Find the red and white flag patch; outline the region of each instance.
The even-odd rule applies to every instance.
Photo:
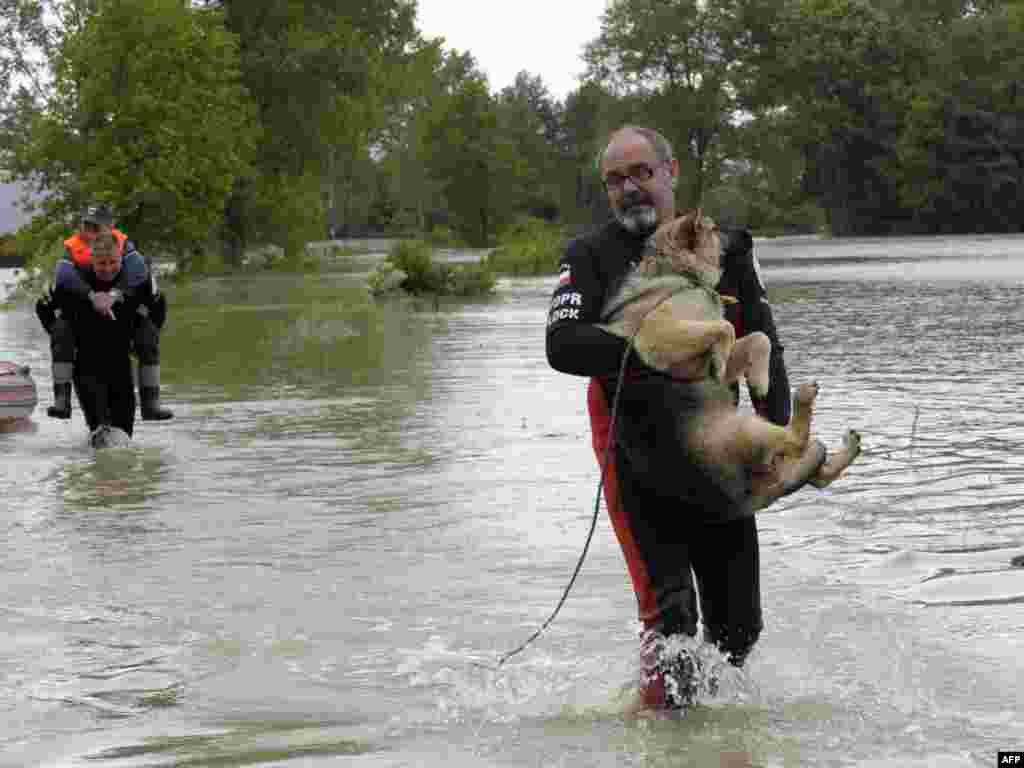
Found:
[[[565,264],[561,266],[559,275],[558,284],[559,287],[567,285],[571,283],[571,270],[570,265]]]

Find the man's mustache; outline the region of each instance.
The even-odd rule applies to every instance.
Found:
[[[622,204],[622,209],[628,209],[641,206],[652,206],[653,203],[648,196],[640,193],[632,193],[623,197]]]

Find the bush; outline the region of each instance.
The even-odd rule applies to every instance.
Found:
[[[453,295],[467,297],[483,295],[493,292],[497,279],[484,264],[453,264],[435,261],[433,248],[424,241],[398,241],[392,247],[387,258],[369,278],[368,285],[370,292],[378,296],[401,290],[414,295],[428,294],[441,295]]]
[[[448,292],[453,295],[467,297],[486,295],[494,292],[496,284],[496,277],[492,271],[482,264],[458,264],[456,265],[444,265],[448,270],[447,280]]]
[[[321,239],[326,229],[326,220],[320,196],[321,192],[319,177],[312,173],[300,177],[282,176],[261,178],[256,187],[248,217],[251,227],[249,242],[271,243],[281,248],[287,255],[286,262],[301,263],[305,258],[303,254],[306,244]]]
[[[536,218],[526,218],[518,221],[503,234],[497,247],[485,258],[484,263],[494,273],[521,276],[547,275],[556,273],[565,248],[565,234],[561,228]]]
[[[384,261],[370,276],[368,280],[368,288],[373,296],[380,297],[397,293],[401,293],[403,284],[408,276],[405,272],[396,268],[390,261]]]
[[[401,287],[411,293],[442,293],[444,286],[444,275],[433,259],[433,248],[424,241],[413,240],[411,241],[399,241],[391,247],[387,260],[396,269],[405,273],[407,277]]]
[[[250,271],[271,271],[295,273],[302,273],[319,271],[323,265],[321,258],[314,250],[307,247],[285,252],[283,248],[273,245],[268,245],[254,250],[243,257],[243,263],[245,268]]]

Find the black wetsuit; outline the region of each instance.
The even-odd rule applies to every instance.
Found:
[[[52,304],[59,309],[73,335],[74,349],[74,387],[89,429],[94,430],[103,423],[118,427],[132,436],[135,416],[135,399],[130,355],[140,332],[139,325],[162,327],[166,309],[161,295],[154,294],[151,280],[144,280],[132,292],[113,305],[114,320],[98,313],[88,298],[83,298],[79,293],[66,290],[59,284],[54,291]],[[111,290],[118,282],[101,282],[91,267],[76,267],[77,272],[90,289],[99,292]],[[145,306],[145,314],[138,310]]]
[[[685,449],[677,424],[707,398],[733,398],[727,387],[677,381],[647,368],[632,355],[620,396],[605,488],[609,514],[627,562],[644,626],[665,635],[697,633],[697,585],[707,638],[741,665],[762,629],[757,530],[754,516],[743,506],[743,494],[750,490],[721,484],[706,467],[679,463]],[[642,256],[646,238],[630,234],[613,220],[598,231],[572,241],[568,246],[550,308],[546,344],[549,363],[560,372],[592,377],[588,394],[594,449],[600,463],[608,446],[609,416],[626,342],[596,326],[605,300]],[[767,416],[777,424],[788,424],[790,412],[789,386],[774,323],[757,270],[749,234],[741,231],[724,233],[723,276],[718,290],[739,300],[726,316],[737,326],[737,337],[755,331],[765,332],[773,343]]]

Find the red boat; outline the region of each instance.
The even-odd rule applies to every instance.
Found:
[[[38,402],[36,386],[28,367],[8,362],[0,362],[0,423],[26,418],[31,414]]]

